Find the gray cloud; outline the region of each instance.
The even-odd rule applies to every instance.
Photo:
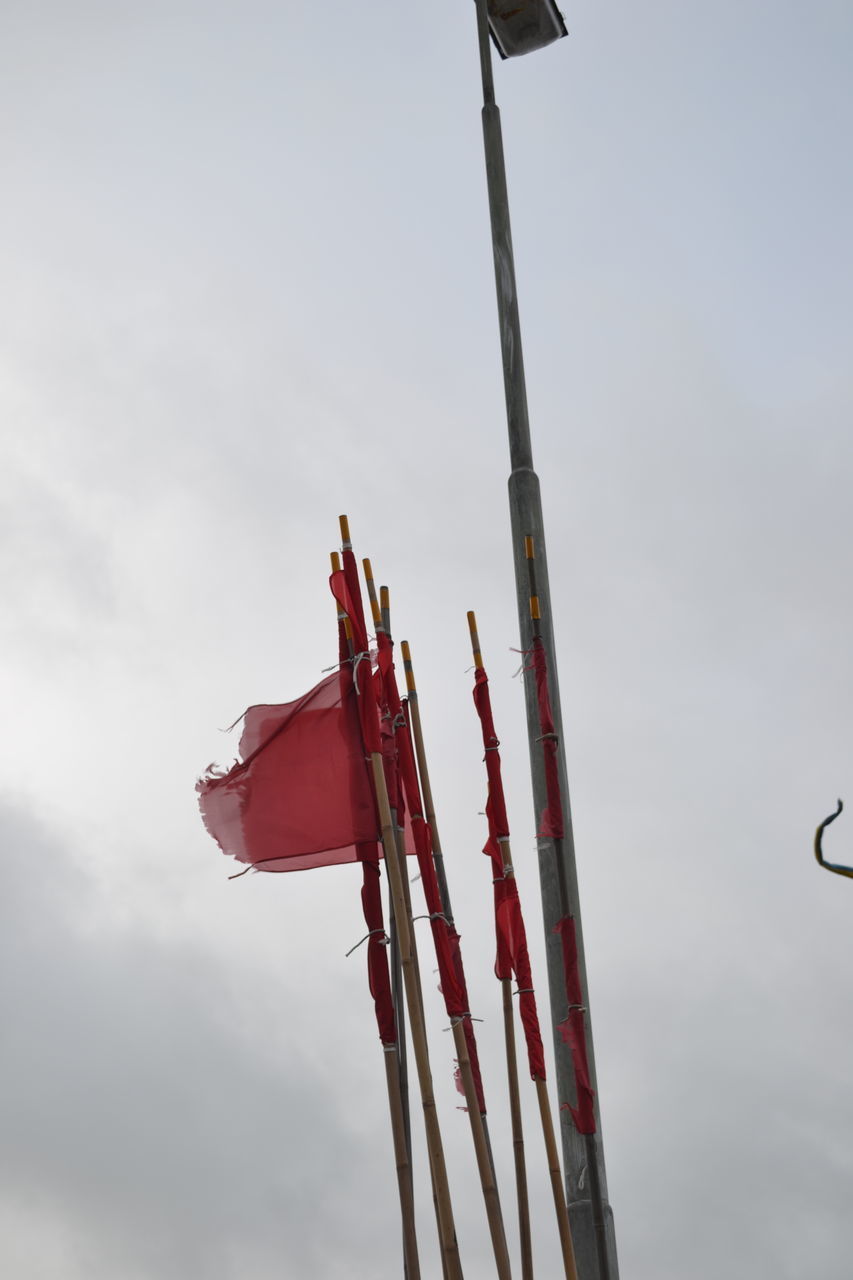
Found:
[[[3,806],[3,840],[8,862],[4,878],[2,941],[4,1043],[0,1121],[4,1137],[0,1172],[12,1246],[29,1220],[45,1239],[68,1237],[62,1276],[219,1277],[347,1273],[335,1236],[364,1251],[369,1274],[370,1197],[356,1204],[348,1193],[347,1168],[373,1169],[375,1154],[363,1150],[343,1107],[344,1099],[311,1085],[312,1055],[275,1029],[266,1041],[247,1024],[246,1009],[257,1000],[245,975],[227,973],[215,956],[189,943],[169,945],[135,930],[115,929],[103,916],[93,884],[74,864],[59,841],[19,812]],[[18,1264],[20,1280],[41,1275],[38,1252]]]
[[[392,592],[396,634],[413,642],[446,850],[485,1050],[493,1134],[505,1203],[511,1187],[482,846],[483,777],[471,707],[465,609],[476,607],[504,746],[519,875],[540,975],[533,831],[526,767],[506,511],[503,409],[480,145],[472,5],[430,8],[156,3],[136,8],[92,3],[4,8],[0,85],[7,176],[0,216],[3,461],[0,485],[4,821],[3,1023],[0,1260],[15,1278],[351,1276],[400,1274],[393,1183],[361,955],[342,960],[361,927],[355,880],[341,873],[234,885],[196,818],[194,776],[233,747],[219,732],[247,703],[296,697],[336,655],[326,576],[339,510]],[[852,183],[843,163],[851,130],[849,4],[797,5],[726,4],[702,11],[666,3],[578,7],[562,46],[496,70],[505,128],[535,449],[545,502],[609,1178],[624,1276],[644,1280],[772,1275],[839,1280],[850,1272],[849,885],[814,867],[811,832],[853,775],[850,574]],[[490,1275],[488,1246],[439,1010],[430,1007],[435,1066],[468,1276]],[[531,1155],[540,1271],[554,1265],[546,1183]],[[826,839],[841,861],[852,845],[844,817]],[[423,1241],[430,1248],[428,1189],[420,1187]]]

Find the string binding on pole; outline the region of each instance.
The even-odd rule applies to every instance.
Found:
[[[380,945],[385,946],[391,941],[383,929],[375,929],[370,931],[355,944],[351,949],[344,954],[346,959],[365,942],[371,937],[382,934]]]
[[[360,689],[358,684],[357,675],[358,668],[360,663],[365,660],[370,661],[370,656],[369,651],[363,651],[353,656],[353,681],[356,690],[356,694],[360,697]]]
[[[449,1027],[443,1028],[444,1032],[451,1030],[466,1020],[475,1021],[481,1023],[485,1020],[473,1016],[469,1010],[461,1014],[453,1016]]]

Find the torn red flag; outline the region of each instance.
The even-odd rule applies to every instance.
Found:
[[[362,743],[356,693],[352,685],[346,686],[336,670],[302,697],[288,704],[251,706],[245,714],[239,749],[240,759],[225,775],[211,769],[197,784],[201,814],[207,828],[225,854],[262,870],[281,872],[357,861],[357,844],[378,840],[380,831],[373,790]]]
[[[397,688],[391,641],[386,632],[380,630],[377,635],[378,653],[377,658],[384,712],[393,731],[401,796],[406,804],[406,824],[410,826],[433,937],[440,979],[440,988],[450,1020],[462,1019],[479,1110],[482,1115],[487,1114],[475,1035],[472,1025],[459,936],[451,922],[445,917],[433,854],[431,829],[425,815],[409,721]]]
[[[493,873],[495,918],[497,948],[495,974],[501,980],[508,980],[515,974],[518,986],[521,1019],[525,1035],[531,1078],[546,1080],[545,1060],[537,1011],[525,928],[515,876],[505,872],[501,842],[509,839],[509,828],[503,787],[499,743],[494,724],[487,675],[483,667],[476,667],[473,696],[481,725],[488,782],[488,793],[486,808],[489,836],[483,850],[491,859]]]
[[[367,963],[368,985],[372,997],[380,1040],[385,1047],[397,1044],[397,1031],[386,943],[388,939],[385,931],[380,883],[380,845],[374,841],[356,845],[356,855],[362,866],[363,881],[361,895],[363,914],[368,928],[367,941]],[[339,614],[338,623],[339,657],[339,680],[343,699],[353,692],[353,670],[349,655],[350,649],[343,614]]]

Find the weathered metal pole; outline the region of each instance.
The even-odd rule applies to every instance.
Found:
[[[560,880],[566,886],[571,914],[575,917],[591,1079],[594,1088],[596,1080],[585,961],[561,713],[540,486],[533,465],[500,116],[495,100],[489,33],[487,0],[475,0],[484,101],[482,117],[511,465],[509,497],[521,646],[527,651],[532,643],[525,537],[533,536],[537,550],[537,579],[543,614],[541,632],[550,660],[554,721],[559,740],[559,766],[565,806],[565,835],[558,848],[552,840],[539,838],[539,863],[558,1089],[561,1101],[575,1101],[571,1055],[555,1027],[566,1013],[566,995],[560,941],[553,931],[562,914]],[[596,1133],[591,1140],[578,1135],[568,1111],[561,1112],[561,1131],[568,1200],[579,1280],[617,1280],[618,1272],[612,1212],[609,1208],[598,1102],[596,1094]],[[547,805],[534,674],[525,673],[525,688],[531,768],[536,822]],[[606,1258],[597,1248],[591,1185],[597,1182],[605,1212],[607,1239]],[[589,1169],[590,1158],[596,1160],[595,1172]]]

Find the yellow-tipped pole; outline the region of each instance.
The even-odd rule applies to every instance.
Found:
[[[398,1018],[397,1023],[397,1044],[382,1044],[397,1178],[401,1213],[405,1266],[407,1280],[420,1280],[420,1268],[416,1229],[410,1140],[407,1130],[407,1108],[404,1103],[400,1066],[403,1030]],[[338,607],[338,621],[343,623],[352,657],[352,634],[349,619]],[[341,569],[340,555],[333,551],[330,556],[333,573]]]
[[[390,907],[390,942],[392,985],[392,994],[399,1035],[399,1067],[400,1087],[403,1100],[407,1148],[411,1161],[411,1127],[409,1106],[408,1069],[405,1036],[405,1006],[398,931],[392,901]],[[370,559],[364,557],[362,564],[374,626],[377,636],[386,629],[383,625],[383,616],[377,596],[374,576]],[[411,917],[411,901],[403,831],[399,824],[397,812],[392,809],[398,853],[404,870],[403,883],[406,895],[407,911]],[[423,1009],[422,991],[416,948],[414,959],[421,1005]],[[437,1215],[437,1204],[433,1185],[433,1199]]]
[[[374,627],[377,631],[384,630],[382,615],[378,598],[370,558],[364,558],[362,562]]]
[[[419,1079],[427,1142],[437,1199],[442,1251],[446,1257],[448,1273],[452,1280],[461,1280],[462,1275],[445,1162],[436,1106],[424,1023],[416,990],[412,956],[412,938],[396,845],[394,825],[389,804],[381,752],[374,752],[369,756],[380,822],[382,842],[400,938],[401,962],[404,978],[413,1046]]]
[[[573,1244],[555,1133],[546,1082],[539,1078],[535,1078],[540,1117],[564,1265],[566,1280],[576,1280],[577,1275]],[[475,667],[484,668],[475,614],[472,610],[467,616]],[[514,878],[510,840],[508,836],[499,843],[505,877]],[[503,1003],[506,1011],[508,994],[510,1007],[510,1021],[512,1016],[511,1003],[511,983],[503,980]],[[535,579],[531,579],[531,613],[538,604],[535,594]],[[532,539],[527,539],[530,554],[532,557]]]
[[[376,751],[369,754],[371,772],[379,819],[383,849],[399,937],[401,960],[413,1048],[419,1082],[426,1134],[426,1139],[436,1199],[441,1249],[449,1280],[463,1280],[440,1128],[434,1094],[426,1033],[414,955],[414,941],[404,885],[406,870],[398,853],[395,826],[390,807],[381,752]],[[349,525],[346,516],[340,516],[340,526],[344,550],[350,549]]]
[[[453,1024],[454,1043],[464,1091],[498,1274],[502,1278],[511,1274],[510,1263],[499,1195],[490,1148],[486,1118],[481,1114],[463,1022],[459,1020]],[[436,820],[410,648],[408,641],[402,641],[401,647],[404,663],[413,739],[420,778],[425,815],[431,831],[434,857],[444,913],[452,925],[453,918]]]
[[[501,988],[507,1074],[519,1222],[519,1234],[523,1280],[532,1280],[533,1274],[532,1239],[524,1141],[518,1071],[511,978],[501,979]],[[467,617],[475,668],[483,667],[475,614],[469,610]],[[509,878],[514,875],[507,845],[502,842],[499,846],[502,855],[505,875]]]
[[[390,642],[390,594],[387,586],[381,586],[377,611],[377,603],[375,597],[375,581],[369,559],[363,559],[363,565],[375,626],[379,635],[380,623]],[[403,879],[407,909],[410,919],[412,915],[411,893],[408,872],[404,830],[398,823],[396,812],[391,811],[394,818],[398,852],[404,872]],[[412,937],[414,966],[422,1012],[423,1013],[423,994],[416,941],[413,931]],[[430,1169],[433,1202],[438,1220],[438,1207],[434,1180]],[[448,1273],[445,1257],[441,1254],[443,1280],[447,1280]],[[397,962],[399,965],[399,944],[397,944]],[[400,1059],[403,1067],[404,1058]],[[393,919],[393,906],[391,914]]]

